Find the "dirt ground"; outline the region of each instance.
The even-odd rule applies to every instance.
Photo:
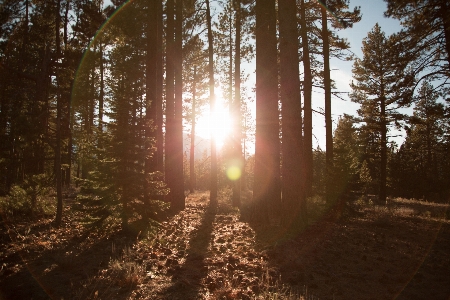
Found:
[[[320,217],[320,202],[311,201],[308,207],[311,217],[307,230],[288,237],[281,227],[255,225],[245,222],[239,210],[231,207],[228,193],[221,195],[218,208],[209,208],[208,192],[189,194],[185,210],[162,223],[152,237],[143,238],[139,234],[131,237],[116,231],[114,225],[97,227],[87,226],[82,222],[83,214],[72,212],[72,206],[67,202],[64,226],[58,229],[51,227],[51,219],[42,219],[33,223],[3,221],[0,233],[0,299],[450,299],[450,223],[449,205],[397,199],[387,205],[374,205],[370,199],[361,199],[352,203],[340,218]]]

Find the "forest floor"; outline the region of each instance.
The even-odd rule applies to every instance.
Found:
[[[218,208],[209,208],[208,192],[200,192],[188,195],[185,210],[163,222],[148,238],[126,235],[119,231],[117,224],[109,223],[98,226],[92,226],[77,200],[66,200],[63,227],[53,228],[50,217],[32,221],[3,220],[0,230],[0,299],[394,299],[450,299],[450,205],[400,199],[393,200],[387,205],[377,205],[367,198],[349,202],[344,212],[339,218],[322,215],[324,204],[318,199],[311,199],[308,204],[310,218],[308,227],[300,233],[286,235],[280,226],[253,225],[245,221],[239,210],[231,207],[229,191],[220,193]]]

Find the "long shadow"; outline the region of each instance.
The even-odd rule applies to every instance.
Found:
[[[201,224],[195,236],[190,241],[190,247],[187,251],[187,255],[185,263],[180,267],[172,277],[173,284],[164,291],[161,294],[164,299],[196,299],[201,290],[201,280],[207,276],[208,270],[204,260],[205,260],[213,230],[213,224],[217,211],[217,206],[210,204],[205,213]]]
[[[85,299],[97,292],[98,297],[111,292],[111,282],[90,282],[98,273],[101,268],[106,268],[112,253],[111,249],[113,243],[120,249],[135,242],[137,238],[128,236],[121,232],[105,236],[97,240],[88,247],[80,249],[79,245],[89,239],[93,228],[89,228],[80,235],[71,237],[64,246],[39,250],[35,248],[30,251],[26,249],[18,251],[6,259],[2,259],[2,263],[6,263],[9,266],[13,265],[22,266],[19,270],[12,272],[7,269],[0,274],[0,299]],[[114,298],[119,299],[126,299],[129,295],[130,289],[122,288],[119,292],[116,288]],[[33,229],[32,233],[48,234],[49,225],[37,226],[37,230]],[[7,238],[2,236],[2,241],[8,243]],[[84,282],[88,286],[81,287]]]
[[[433,244],[431,246],[423,262],[404,289],[400,293],[396,299],[450,299],[450,258],[448,254],[450,247],[450,224],[442,224],[437,234]]]

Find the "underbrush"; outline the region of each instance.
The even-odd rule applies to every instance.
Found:
[[[50,189],[38,192],[16,185],[11,188],[9,195],[0,198],[0,211],[5,218],[26,217],[48,215],[52,215],[56,210],[56,199],[52,195]]]
[[[450,222],[450,204],[438,203],[414,199],[407,199],[399,197],[395,198],[388,198],[385,204],[379,204],[374,196],[372,197],[362,196],[352,203],[358,210],[365,211],[371,211],[381,215],[396,217],[403,217],[424,219],[441,222]]]

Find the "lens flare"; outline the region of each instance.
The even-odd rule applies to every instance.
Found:
[[[241,176],[241,171],[239,167],[234,165],[229,167],[228,167],[226,171],[226,174],[229,179],[233,181],[238,180]]]

